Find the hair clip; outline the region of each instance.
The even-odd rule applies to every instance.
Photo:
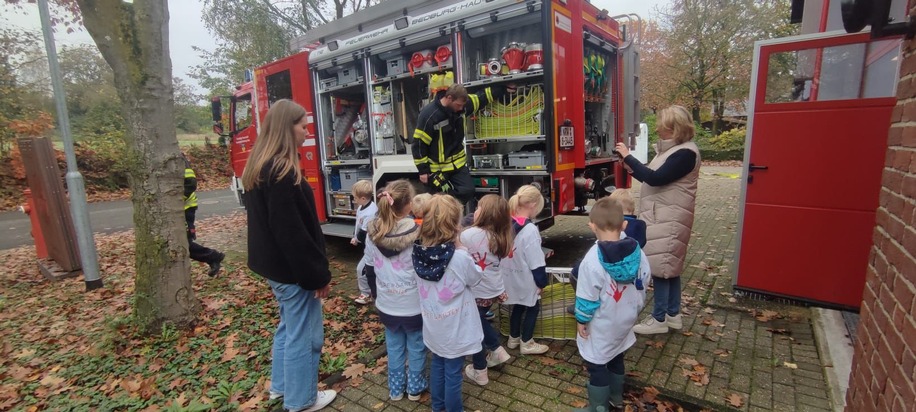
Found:
[[[380,199],[383,197],[387,198],[388,203],[389,205],[393,205],[394,201],[389,192],[385,191],[382,191],[378,196],[379,200]]]

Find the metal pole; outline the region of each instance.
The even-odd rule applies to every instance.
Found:
[[[83,176],[78,172],[66,103],[66,96],[63,88],[51,24],[47,0],[38,0],[42,28],[49,64],[51,81],[56,105],[58,121],[65,150],[67,167],[66,180],[71,205],[70,210],[74,223],[81,260],[83,274],[87,291],[100,288],[104,285],[100,278],[97,253],[89,218]]]

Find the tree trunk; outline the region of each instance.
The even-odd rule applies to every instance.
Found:
[[[85,27],[98,46],[104,58],[112,68],[126,124],[130,161],[130,182],[134,212],[136,255],[135,267],[136,271],[134,313],[140,327],[148,333],[158,333],[165,322],[184,328],[192,324],[200,307],[191,287],[186,226],[183,216],[183,184],[184,166],[176,136],[171,62],[169,57],[167,0],[135,0],[132,4],[116,0],[77,0]]]

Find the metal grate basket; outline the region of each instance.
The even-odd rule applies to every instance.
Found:
[[[534,330],[534,338],[541,338],[572,340],[576,338],[577,329],[575,317],[567,312],[568,307],[575,304],[575,291],[570,282],[570,276],[572,268],[565,268],[547,267],[548,276],[548,286],[543,289],[541,296],[541,309]],[[500,305],[498,312],[498,330],[505,336],[509,336],[509,321],[513,305]]]

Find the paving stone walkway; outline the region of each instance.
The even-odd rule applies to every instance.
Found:
[[[828,389],[813,332],[809,309],[733,296],[731,267],[735,251],[739,191],[738,168],[707,167],[702,169],[694,230],[688,253],[688,267],[682,279],[684,329],[662,335],[642,336],[626,355],[627,384],[632,387],[654,386],[665,396],[689,405],[715,410],[772,411],[829,411]],[[465,409],[472,411],[567,411],[586,400],[585,387],[587,376],[574,341],[540,340],[552,347],[546,356],[520,356],[512,349],[513,358],[508,364],[490,370],[490,383],[483,388],[465,379]],[[421,402],[389,401],[385,372],[365,375],[360,386],[345,388],[330,409],[342,411],[409,411],[429,409],[428,394]],[[548,266],[571,266],[594,241],[585,216],[561,216],[554,227],[543,233],[545,246],[557,250],[556,256],[548,260]],[[328,252],[347,264],[355,254],[335,251],[337,243],[331,242]]]

